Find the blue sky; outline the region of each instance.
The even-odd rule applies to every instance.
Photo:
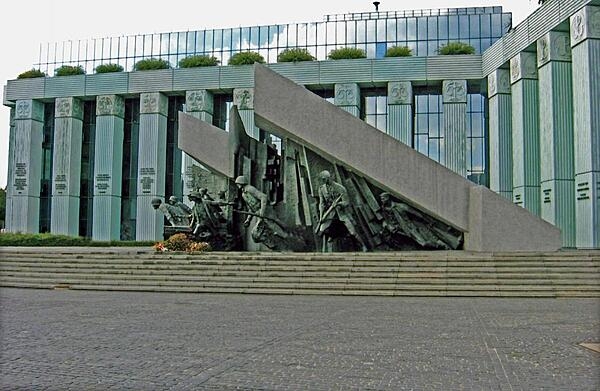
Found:
[[[290,2],[274,2],[270,0],[241,1],[237,0],[203,1],[180,0],[173,2],[153,0],[140,1],[106,0],[99,2],[89,2],[69,0],[41,0],[32,2],[5,1],[0,4],[0,14],[4,16],[0,27],[0,51],[4,59],[0,64],[0,85],[5,85],[7,80],[16,78],[18,74],[31,68],[37,60],[40,44],[49,42],[156,32],[191,30],[220,27],[248,26],[281,23],[319,21],[327,14],[341,14],[351,12],[374,11],[372,1],[340,0],[306,0]],[[379,11],[478,6],[502,6],[505,10],[513,13],[513,21],[516,25],[537,8],[537,0],[465,0],[459,1],[437,0],[422,0],[410,3],[405,0],[380,0]],[[5,189],[7,181],[8,160],[9,108],[0,105],[0,187]]]

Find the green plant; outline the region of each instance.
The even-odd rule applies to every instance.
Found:
[[[61,76],[80,75],[85,74],[85,71],[81,65],[74,66],[68,65],[62,65],[62,66],[56,69],[55,72],[55,76]]]
[[[125,69],[119,64],[100,64],[102,65],[98,65],[95,69],[96,74],[104,73],[121,72]]]
[[[212,56],[200,55],[193,55],[184,58],[180,60],[178,64],[180,68],[190,68],[197,67],[214,66],[218,65],[219,61],[216,57]]]
[[[257,52],[251,51],[245,52],[240,52],[233,55],[228,61],[228,65],[250,65],[256,63],[265,63],[264,57]]]
[[[18,75],[17,78],[18,79],[32,78],[45,77],[46,75],[45,73],[38,69],[33,69],[26,71]]]
[[[359,48],[344,47],[342,48],[334,49],[329,53],[328,58],[332,60],[347,59],[353,59],[366,58],[366,54],[364,50]]]
[[[440,46],[437,51],[441,55],[452,55],[471,54],[475,54],[475,48],[468,43],[458,42],[451,42],[447,44]]]
[[[143,59],[135,63],[134,67],[134,71],[156,70],[161,69],[168,69],[171,67],[168,61],[162,59],[154,58],[150,58],[146,59]]]
[[[135,241],[93,241],[88,238],[76,237],[46,233],[37,234],[17,233],[2,233],[0,236],[0,246],[42,246],[46,247],[67,246],[98,247],[115,247],[150,246],[154,242],[146,241],[137,242]]]
[[[316,59],[307,49],[303,48],[288,48],[279,53],[277,60],[279,62],[292,62],[309,61],[313,61]]]
[[[388,48],[386,52],[385,57],[405,57],[412,56],[412,51],[409,47],[405,46],[393,46]]]

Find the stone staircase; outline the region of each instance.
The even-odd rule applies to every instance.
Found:
[[[158,253],[146,248],[16,248],[0,247],[0,286],[28,288],[166,292],[188,292],[324,295],[423,296],[540,297],[600,297],[600,251],[563,251],[548,253],[476,253],[459,251],[407,252],[385,253],[271,253],[215,252],[193,255],[182,253]]]

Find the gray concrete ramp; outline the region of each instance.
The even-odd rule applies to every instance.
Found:
[[[256,126],[281,137],[287,137],[344,166],[435,217],[465,232],[465,249],[476,251],[552,251],[560,248],[560,230],[524,209],[513,204],[486,188],[476,185],[409,147],[344,111],[301,86],[262,65],[255,65],[255,86],[254,105]]]

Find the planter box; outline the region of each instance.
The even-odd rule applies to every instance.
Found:
[[[381,59],[373,60],[373,81],[376,82],[400,81],[409,81],[426,80],[427,74],[427,57],[410,57],[390,57]]]
[[[222,89],[229,90],[233,88],[249,87],[253,87],[254,83],[254,65],[237,65],[235,66],[225,66],[219,67],[220,71],[220,88]]]
[[[136,71],[129,73],[128,88],[128,93],[157,92],[169,92],[173,90],[173,69],[162,69],[158,70]]]
[[[320,85],[320,61],[304,61],[302,62],[296,62],[268,64],[268,67],[285,77],[290,79],[295,82],[302,85]]]
[[[200,67],[176,69],[173,70],[173,90],[178,91],[183,91],[205,89],[215,90],[219,88],[220,72],[220,66],[209,66],[207,67]]]
[[[44,98],[45,84],[47,77],[38,77],[40,78],[22,79],[8,80],[5,90],[5,94],[4,101],[15,101],[21,99],[27,99]]]
[[[107,95],[116,94],[126,94],[128,91],[128,85],[129,73],[125,72],[115,72],[111,73],[107,73],[90,75],[86,75],[85,88],[85,94],[88,96]]]
[[[86,75],[75,75],[71,76],[57,76],[46,78],[45,95],[46,98],[66,97],[80,97],[85,96],[85,81]]]

